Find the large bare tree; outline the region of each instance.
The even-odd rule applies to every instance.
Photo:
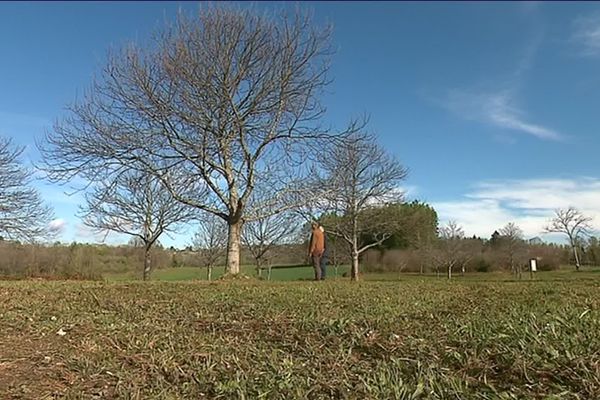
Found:
[[[591,224],[592,218],[585,215],[575,208],[573,207],[569,207],[566,209],[559,209],[555,210],[555,216],[550,220],[549,225],[545,227],[545,231],[549,233],[561,233],[566,234],[573,252],[575,262],[576,270],[580,270],[580,261],[577,247],[585,237],[589,235],[592,228]]]
[[[239,272],[240,242],[243,223],[291,208],[288,195],[298,189],[309,171],[310,157],[321,146],[336,136],[320,125],[324,110],[318,98],[328,82],[327,74],[330,54],[329,29],[313,26],[311,19],[303,14],[272,16],[220,5],[204,7],[196,17],[180,16],[176,23],[158,33],[156,42],[147,47],[132,45],[110,56],[107,65],[82,100],[69,107],[69,116],[58,122],[40,145],[44,158],[43,166],[53,180],[68,180],[77,175],[92,181],[107,179],[126,168],[149,171],[161,179],[166,188],[177,201],[220,217],[228,225],[227,270],[234,274]],[[248,201],[257,186],[262,186],[273,194],[264,204],[255,204],[249,210]]]
[[[339,143],[320,156],[320,165],[323,175],[320,179],[320,187],[325,188],[323,203],[328,211],[328,217],[322,220],[327,232],[343,239],[348,245],[351,261],[351,280],[358,280],[360,254],[372,247],[379,245],[393,234],[398,228],[392,219],[386,217],[383,205],[401,201],[402,193],[399,189],[399,184],[407,175],[407,170],[394,158],[385,152],[383,148],[377,144],[373,136],[362,131],[352,133],[343,143]]]
[[[23,166],[20,159],[25,148],[15,146],[9,138],[0,137],[0,235],[6,238],[17,240],[35,241],[49,234],[49,225],[53,215],[52,211],[43,201],[38,191],[31,186],[32,178],[32,171]]]
[[[160,180],[150,174],[136,171],[123,172],[109,181],[97,182],[85,195],[86,204],[79,210],[84,224],[102,233],[116,232],[132,236],[140,240],[144,251],[143,280],[147,279],[152,269],[151,260],[151,250],[162,234],[175,231],[182,224],[192,221],[196,215],[196,210],[181,203],[175,202],[169,192],[165,190]]]

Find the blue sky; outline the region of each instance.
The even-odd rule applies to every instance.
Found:
[[[408,197],[427,201],[436,208],[442,221],[456,219],[467,233],[485,237],[512,220],[521,226],[527,236],[538,236],[554,208],[572,205],[595,217],[594,226],[600,226],[600,111],[600,3],[473,2],[409,3],[318,2],[299,4],[301,8],[312,10],[316,24],[333,23],[333,44],[336,50],[331,71],[333,82],[322,100],[328,108],[327,121],[340,128],[352,117],[369,114],[371,127],[381,143],[411,170],[405,185]],[[14,3],[0,2],[0,133],[27,147],[26,160],[35,161],[38,157],[33,141],[63,115],[65,106],[83,92],[104,63],[107,50],[145,39],[165,22],[173,20],[179,8],[194,13],[200,4],[168,2]],[[37,186],[54,209],[63,240],[95,240],[74,216],[80,198],[63,194],[70,189],[38,182]],[[187,244],[189,234],[163,239],[164,244]],[[294,7],[285,3],[255,3],[257,9]]]

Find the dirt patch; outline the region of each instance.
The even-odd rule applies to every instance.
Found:
[[[23,337],[15,336],[3,337],[0,343],[0,399],[51,399],[60,397],[72,382],[73,377],[68,372],[60,358],[59,345],[52,340],[29,340]]]

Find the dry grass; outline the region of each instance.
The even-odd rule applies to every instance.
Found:
[[[318,398],[381,399],[511,399],[524,398],[585,399],[600,398],[600,311],[599,281],[591,280],[560,282],[450,282],[430,280],[426,281],[348,283],[339,281],[322,283],[307,282],[277,283],[256,282],[182,283],[0,282],[0,399],[81,398],[173,399],[182,398]]]

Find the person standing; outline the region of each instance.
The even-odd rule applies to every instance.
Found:
[[[326,276],[327,266],[329,259],[329,246],[327,236],[323,227],[324,226],[319,226],[319,230],[323,233],[324,242],[324,250],[320,260],[321,274],[321,280],[325,280]]]
[[[311,224],[312,229],[309,247],[309,258],[311,259],[314,270],[315,280],[322,280],[321,261],[325,248],[324,238],[324,234],[319,225],[316,221]]]

